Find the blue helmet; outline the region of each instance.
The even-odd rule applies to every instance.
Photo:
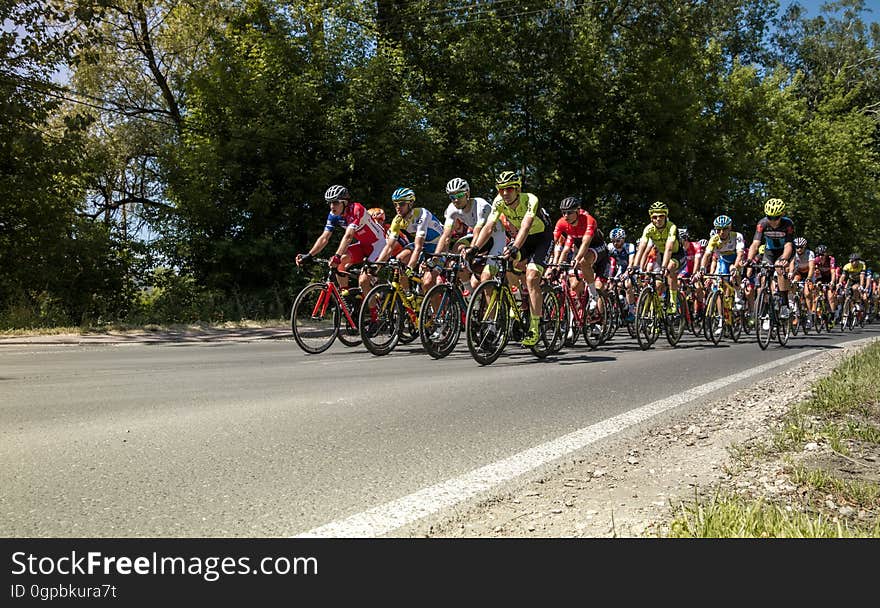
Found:
[[[392,203],[403,202],[409,202],[411,203],[415,201],[415,194],[413,190],[405,187],[402,187],[397,189],[393,192],[391,197]]]
[[[716,217],[713,223],[714,227],[719,230],[731,227],[733,222],[732,223],[732,218],[726,215],[721,215]]]
[[[620,239],[626,239],[626,234],[625,230],[621,227],[617,227],[612,229],[609,236],[612,241]]]

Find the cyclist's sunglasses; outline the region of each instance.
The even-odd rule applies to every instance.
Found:
[[[515,190],[516,186],[514,185],[508,185],[506,186],[498,186],[497,189],[499,193],[507,191],[511,191]]]
[[[466,196],[467,192],[459,192],[457,193],[450,193],[449,196],[450,200],[458,200]]]
[[[768,215],[767,218],[768,220],[773,221],[778,220],[783,216],[779,215],[771,215],[773,216]]]
[[[651,219],[653,220],[657,219],[664,218],[667,216],[663,214],[654,214],[656,215],[651,215]]]

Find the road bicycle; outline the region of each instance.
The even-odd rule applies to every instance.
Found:
[[[833,327],[833,313],[827,295],[830,286],[826,283],[816,282],[814,290],[815,294],[815,302],[814,329],[818,335],[823,331],[830,331]]]
[[[468,350],[475,361],[482,365],[492,364],[498,358],[510,339],[520,341],[528,334],[529,326],[528,294],[520,292],[522,300],[518,302],[513,293],[506,274],[510,263],[506,256],[486,256],[486,260],[495,260],[499,269],[495,278],[483,282],[474,291],[468,304],[465,326]],[[535,356],[542,359],[552,352],[553,345],[559,337],[560,325],[559,301],[548,283],[542,284],[542,314],[539,325],[539,341],[534,345],[528,347]]]
[[[662,295],[658,285],[665,281],[666,273],[661,271],[642,271],[635,269],[643,286],[639,294],[636,305],[636,313],[637,339],[640,349],[646,350],[655,343],[662,328],[670,345],[674,347],[679,343],[685,328],[685,321],[683,310],[685,304],[681,291],[677,291],[676,304],[673,312],[670,297],[670,291],[666,285]]]
[[[734,299],[734,289],[730,283],[731,273],[715,273],[703,275],[711,280],[707,302],[704,326],[705,338],[717,346],[726,334],[735,342],[739,341],[742,332],[743,320],[741,313],[742,303],[738,309]]]
[[[358,305],[360,298],[360,289],[356,287],[345,290],[341,289],[338,282],[338,277],[343,276],[351,278],[358,274],[357,269],[351,268],[347,271],[340,271],[337,267],[329,268],[325,280],[308,284],[296,297],[291,310],[291,327],[294,339],[302,350],[310,354],[318,354],[327,350],[337,338],[347,346],[357,346],[361,341],[357,323]],[[329,263],[327,259],[314,258],[313,263]]]
[[[568,262],[555,265],[548,265],[548,267],[557,267],[561,271],[551,283],[551,287],[558,301],[560,324],[559,339],[553,345],[552,352],[558,352],[564,346],[570,347],[575,345],[579,336],[583,335],[585,342],[591,350],[594,350],[609,337],[610,323],[609,316],[611,309],[611,301],[608,295],[597,291],[597,298],[593,298],[586,287],[581,294],[571,288],[568,281],[569,272],[573,272],[575,278],[580,281],[582,277],[579,267]]]
[[[630,337],[636,338],[636,331],[635,316],[630,317],[629,305],[626,298],[626,290],[623,277],[614,277],[607,279],[608,298],[611,305],[609,316],[611,328],[609,334],[609,338],[614,336],[619,328],[626,327]]]
[[[418,325],[421,342],[426,351],[432,358],[437,359],[445,357],[453,351],[458,342],[460,334],[465,324],[468,300],[465,294],[465,287],[459,280],[458,276],[463,266],[463,256],[459,254],[441,253],[443,254],[425,254],[429,260],[438,259],[445,261],[440,267],[432,264],[438,272],[437,284],[431,287],[425,295],[419,313]]]
[[[852,289],[847,285],[846,294],[842,307],[841,322],[840,321],[841,331],[852,331],[856,326],[863,327],[865,322],[864,300],[864,296],[857,302],[852,293]],[[854,289],[860,289],[858,286]]]
[[[696,286],[692,279],[688,280],[680,279],[679,283],[685,304],[683,312],[685,319],[685,323],[686,327],[694,336],[699,337],[704,335],[704,321],[706,309],[706,296],[702,300],[698,298]]]
[[[791,332],[791,315],[786,318],[781,317],[781,306],[788,303],[782,303],[777,295],[778,287],[777,283],[778,277],[773,264],[762,262],[755,265],[758,269],[758,281],[756,287],[756,294],[754,314],[754,324],[758,346],[764,351],[769,346],[769,342],[775,337],[781,346],[786,346]]]
[[[806,336],[810,331],[810,323],[808,323],[811,313],[806,301],[804,280],[791,283],[791,288],[795,293],[791,299],[792,335],[797,336],[801,328]]]
[[[420,290],[420,278],[416,276],[408,277],[413,288],[406,290],[402,287],[400,279],[406,265],[393,257],[387,262],[370,264],[370,266],[390,269],[391,273],[389,281],[378,284],[370,290],[364,298],[359,315],[358,324],[362,341],[367,350],[377,356],[384,356],[391,352],[399,343],[406,344],[418,337],[418,318],[422,297]]]

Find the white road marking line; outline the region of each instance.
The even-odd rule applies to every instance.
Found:
[[[728,376],[688,390],[680,394],[656,401],[588,427],[576,431],[460,476],[418,491],[412,494],[343,519],[317,527],[293,538],[376,538],[406,525],[472,498],[520,475],[538,468],[636,424],[644,422],[662,413],[732,384],[821,352],[821,349],[811,349]],[[877,338],[867,338],[836,344],[841,347],[861,342],[869,342]]]

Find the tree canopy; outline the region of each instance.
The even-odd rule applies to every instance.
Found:
[[[713,217],[726,212],[749,239],[767,198],[783,198],[800,234],[843,257],[855,249],[875,267],[880,261],[880,199],[877,119],[880,108],[880,27],[862,0],[827,3],[819,15],[808,16],[801,6],[769,0],[519,0],[310,0],[289,3],[276,0],[58,0],[30,3],[1,0],[0,79],[4,102],[0,138],[0,326],[127,320],[181,320],[282,315],[305,278],[294,271],[293,258],[319,236],[327,211],[322,195],[328,184],[344,183],[365,205],[390,207],[390,193],[400,185],[414,188],[419,203],[440,214],[446,205],[443,185],[453,176],[465,177],[483,197],[492,194],[494,173],[510,167],[524,172],[525,186],[555,213],[559,199],[579,194],[606,231],[619,224],[633,233],[647,222],[647,204],[666,200],[675,222],[707,237]]]

